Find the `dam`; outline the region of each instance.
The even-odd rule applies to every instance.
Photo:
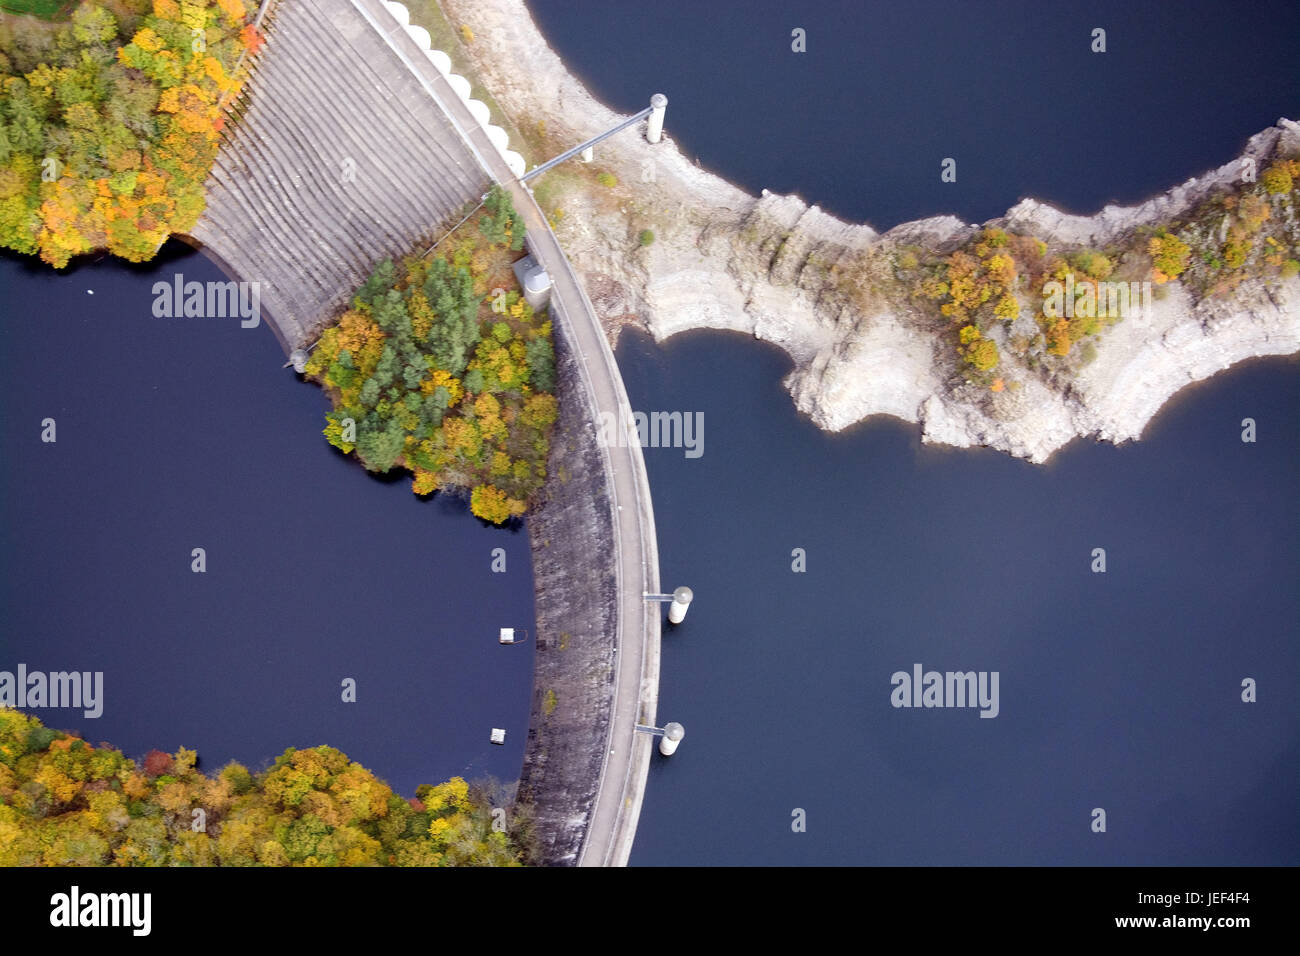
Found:
[[[519,798],[533,807],[538,862],[556,865],[625,865],[630,852],[654,741],[634,728],[656,722],[661,610],[643,598],[660,590],[652,505],[640,445],[611,446],[600,440],[594,423],[632,414],[618,368],[590,301],[527,187],[519,181],[519,163],[484,121],[486,107],[468,98],[468,83],[440,67],[426,30],[412,25],[403,5],[372,0],[273,0],[264,19],[266,43],[252,63],[208,183],[206,210],[189,238],[236,280],[260,282],[265,313],[286,353],[309,346],[340,311],[377,262],[424,248],[472,210],[494,182],[506,188],[527,228],[530,252],[552,278],[551,302],[561,409],[541,504],[528,518],[536,591],[537,666]]]

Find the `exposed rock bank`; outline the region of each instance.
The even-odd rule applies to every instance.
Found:
[[[1233,292],[1196,301],[1177,281],[1166,284],[1148,314],[1125,319],[1098,337],[1095,358],[1066,379],[1010,367],[1018,386],[996,394],[962,385],[954,374],[952,348],[889,290],[845,281],[845,276],[871,274],[863,265],[909,244],[942,251],[968,238],[976,228],[949,216],[905,223],[884,234],[834,218],[793,196],[752,196],[695,166],[667,139],[654,147],[635,135],[621,134],[598,147],[597,166],[615,175],[619,186],[603,190],[572,174],[549,183],[566,214],[555,228],[613,338],[622,324],[640,324],[658,340],[695,327],[741,331],[782,346],[796,364],[784,382],[798,408],[824,429],[837,431],[878,413],[920,423],[925,441],[960,446],[987,445],[1039,463],[1079,435],[1120,442],[1137,438],[1162,405],[1183,387],[1250,357],[1300,351],[1300,279],[1243,281]],[[476,39],[465,47],[484,83],[521,129],[544,117],[547,148],[573,145],[622,119],[594,99],[548,47],[521,0],[442,0],[451,20],[470,27]],[[1102,246],[1145,226],[1168,222],[1241,175],[1240,158],[1136,207],[1108,206],[1093,217],[1072,216],[1028,199],[992,224],[1062,245]],[[1285,119],[1250,139],[1243,157],[1300,149],[1300,125]],[[655,241],[645,247],[637,241],[641,229],[652,229]],[[550,157],[528,154],[530,165]]]

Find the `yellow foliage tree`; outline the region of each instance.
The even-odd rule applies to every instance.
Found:
[[[505,492],[491,485],[478,485],[471,491],[471,512],[478,517],[495,524],[503,523],[511,517],[511,509],[508,498]]]
[[[1158,284],[1180,276],[1185,269],[1190,258],[1190,247],[1171,233],[1151,237],[1148,243],[1148,251],[1153,261],[1153,278]]]

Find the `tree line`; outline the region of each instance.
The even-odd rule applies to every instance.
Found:
[[[554,390],[556,374],[550,321],[534,312],[518,290],[509,265],[525,234],[506,193],[494,186],[475,231],[450,241],[448,252],[428,260],[411,256],[399,265],[384,259],[356,293],[348,310],[319,339],[304,374],[327,389],[334,407],[326,416],[325,437],[342,452],[355,453],[367,469],[381,474],[401,466],[413,473],[412,491],[423,496],[438,490],[469,492],[472,513],[495,524],[523,514],[545,480],[550,434],[559,410]]]
[[[1296,233],[1296,182],[1300,177],[1300,157],[1275,155],[1257,178],[1246,177],[1202,200],[1180,220],[1134,230],[1105,249],[1047,245],[1042,239],[993,226],[978,230],[945,256],[912,245],[898,249],[892,268],[910,302],[947,334],[967,380],[1001,392],[1016,366],[1005,361],[998,344],[1029,367],[1069,373],[1095,356],[1095,339],[1122,317],[1096,309],[1076,309],[1066,316],[1047,312],[1044,285],[1070,277],[1074,294],[1098,296],[1098,285],[1108,282],[1150,282],[1154,287],[1180,280],[1196,298],[1228,292],[1249,278],[1284,279],[1300,274],[1300,246]],[[1020,317],[1032,318],[1032,325],[1016,322]]]
[[[521,866],[528,827],[526,810],[513,811],[508,834],[502,811],[493,812],[492,795],[458,777],[438,785],[422,785],[412,799],[401,798],[371,772],[332,747],[288,748],[266,771],[255,773],[233,761],[211,776],[198,770],[196,752],[181,747],[174,755],[153,749],[138,764],[107,744],[96,745],[44,726],[40,721],[12,708],[0,708],[0,866]]]
[[[241,54],[261,43],[242,0],[115,0],[107,3],[80,3],[66,24],[43,24],[33,19],[21,29],[0,25],[0,244],[62,268],[74,256],[101,249],[135,262],[148,260],[171,234],[191,230],[204,209],[204,182],[214,160],[225,117],[220,101],[238,92],[241,80],[231,74]]]

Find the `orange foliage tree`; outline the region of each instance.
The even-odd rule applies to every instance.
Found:
[[[191,230],[203,210],[203,184],[216,154],[223,116],[216,103],[222,94],[238,91],[239,81],[229,73],[247,46],[242,34],[248,13],[242,0],[155,0],[151,12],[119,21],[109,9],[83,2],[62,29],[48,61],[29,63],[22,47],[0,48],[0,130],[0,244],[62,267],[74,256],[101,248],[131,261],[147,261],[172,233]]]

